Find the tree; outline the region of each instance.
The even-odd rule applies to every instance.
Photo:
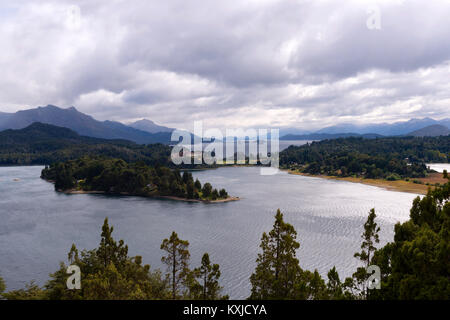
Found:
[[[367,271],[374,253],[376,250],[375,244],[379,242],[379,234],[380,229],[375,221],[376,216],[374,208],[372,208],[369,213],[367,220],[364,225],[364,231],[361,237],[363,240],[361,246],[361,252],[354,253],[354,257],[358,258],[363,263],[364,267],[359,267],[356,272],[352,275],[353,279],[353,288],[350,288],[350,290],[356,290],[360,298],[367,299],[369,294],[369,290],[367,284],[368,279],[370,275]]]
[[[302,271],[299,265],[299,261],[296,257],[296,250],[301,246],[296,240],[297,234],[292,225],[288,224],[283,221],[283,215],[278,208],[273,227],[269,234],[263,233],[260,246],[262,253],[258,254],[257,262],[257,266],[250,278],[252,288],[251,299],[292,299],[296,297],[295,289]]]
[[[188,250],[189,242],[184,240],[179,239],[177,234],[173,231],[169,239],[164,239],[161,245],[161,250],[164,250],[168,255],[161,258],[162,262],[167,265],[167,269],[169,273],[168,276],[170,279],[172,290],[172,299],[176,299],[179,295],[180,287],[186,279],[186,277],[189,272],[189,267],[188,269],[190,254]]]
[[[200,279],[200,285],[198,288],[200,292],[200,298],[204,300],[214,300],[227,298],[227,296],[221,296],[220,293],[222,288],[219,284],[219,279],[221,275],[220,269],[218,264],[211,264],[210,259],[208,253],[205,253],[202,258],[201,265],[199,268],[194,269],[194,273],[196,277]]]
[[[108,267],[111,262],[118,268],[123,267],[124,264],[127,258],[128,250],[128,246],[125,245],[123,240],[120,240],[118,244],[116,242],[112,237],[113,227],[109,227],[108,222],[108,218],[105,218],[104,223],[102,227],[101,239],[99,247],[97,251],[97,255],[102,263],[104,268]]]
[[[228,194],[225,189],[221,189],[219,192],[220,199],[221,198],[227,198],[228,196]]]
[[[45,291],[41,289],[38,285],[36,285],[34,281],[31,281],[31,282],[25,285],[25,289],[22,289],[10,291],[2,294],[3,297],[8,300],[41,300],[45,299]]]
[[[434,190],[429,190],[426,196],[422,198],[418,197],[413,201],[413,205],[410,211],[410,220],[395,225],[394,232],[394,240],[375,252],[373,263],[381,267],[381,289],[370,294],[369,299],[385,299],[389,300],[398,299],[426,299],[447,300],[450,296],[450,201],[450,181]]]
[[[193,177],[191,173],[187,171],[184,171],[182,177],[183,183],[186,184],[187,184],[187,183],[192,181],[193,183]]]
[[[68,290],[66,284],[68,276],[66,272],[67,266],[61,261],[59,270],[50,275],[51,279],[45,284],[45,298],[54,300],[71,299],[99,299],[103,300],[116,299],[164,299],[168,297],[167,283],[159,270],[151,271],[149,265],[143,265],[141,256],[127,257],[128,248],[121,239],[118,243],[112,238],[113,227],[109,227],[107,218],[104,221],[99,248],[80,251],[73,244],[68,254],[68,263],[76,265],[80,268],[82,277],[82,285],[81,290]]]
[[[355,298],[351,290],[353,286],[353,279],[349,277],[343,282],[341,281],[338,273],[335,266],[329,270],[328,275],[327,273],[328,281],[326,287],[327,295],[327,299],[336,300],[352,300]]]
[[[0,298],[2,294],[5,291],[6,287],[5,283],[2,277],[0,277]]]
[[[219,196],[219,194],[217,190],[218,189],[213,189],[213,192],[212,190],[211,196],[212,200],[216,200]]]
[[[186,188],[187,198],[191,199],[194,198],[194,191],[195,191],[193,182],[191,181],[189,181],[186,186]]]
[[[206,198],[208,198],[211,194],[212,190],[212,186],[209,182],[205,183],[202,189],[203,196]]]
[[[443,177],[444,179],[448,179],[449,178],[448,173],[446,169],[444,169],[443,172]]]
[[[201,190],[202,186],[199,180],[198,181],[198,177],[195,181],[194,185],[197,190]]]

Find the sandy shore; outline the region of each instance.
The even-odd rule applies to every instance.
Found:
[[[214,203],[221,203],[240,200],[240,197],[229,197],[225,199],[210,200],[198,199],[191,199],[173,196],[150,195],[140,195],[132,194],[124,192],[118,193],[109,193],[112,194],[127,196],[137,196],[151,198],[156,198],[173,200],[180,201],[191,202]],[[60,192],[67,194],[109,194],[103,191],[91,191],[77,190],[71,189],[73,190],[56,190]]]
[[[227,202],[240,200],[240,198],[238,197],[229,197],[225,199],[210,200],[196,199],[190,199],[172,196],[151,196],[154,198],[158,198],[174,200],[181,201],[193,202],[212,203],[222,203]]]
[[[380,179],[371,179],[348,177],[327,176],[323,175],[313,175],[291,170],[282,169],[290,174],[314,177],[327,179],[347,181],[349,182],[366,184],[368,185],[380,187],[385,189],[393,191],[406,192],[425,195],[429,188],[434,188],[434,186],[429,186],[425,184],[418,184],[411,181],[399,180],[395,181],[391,181]],[[425,177],[421,179],[426,179]],[[420,178],[416,180],[421,180]]]

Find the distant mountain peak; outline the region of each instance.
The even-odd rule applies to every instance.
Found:
[[[434,124],[411,132],[406,135],[411,136],[421,137],[426,136],[446,136],[450,134],[450,129],[447,127],[442,125],[436,124]]]
[[[170,137],[169,128],[164,127],[155,134],[125,125],[119,122],[111,121],[99,121],[90,116],[80,112],[73,106],[66,109],[51,105],[41,106],[33,109],[22,110],[15,113],[7,114],[0,114],[0,130],[11,129],[22,129],[36,122],[62,127],[68,128],[76,132],[80,135],[106,139],[121,139],[128,140],[143,144],[158,143],[170,143]]]
[[[152,121],[147,119],[142,119],[129,124],[130,127],[151,133],[166,132],[171,132],[175,129],[159,125]]]

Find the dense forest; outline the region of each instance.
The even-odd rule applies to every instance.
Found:
[[[46,166],[42,171],[41,177],[46,180],[51,181],[55,183],[55,189],[61,191],[69,190],[92,191],[100,191],[108,193],[119,193],[143,196],[172,196],[189,199],[212,200],[224,199],[228,198],[228,193],[223,189],[220,190],[214,189],[210,183],[206,182],[203,186],[197,178],[194,182],[192,174],[188,171],[184,171],[182,175],[178,169],[173,170],[162,166],[151,167],[142,162],[128,163],[121,159],[101,158],[102,157],[92,158],[87,156],[76,160],[70,160],[66,162],[59,162],[50,166]]]
[[[79,158],[84,155],[114,157],[123,159],[128,162],[142,161],[150,165],[163,165],[167,166],[171,164],[170,157],[171,146],[160,144],[141,145],[125,140],[110,140],[81,136],[69,129],[41,123],[34,123],[24,129],[16,130],[7,130],[0,132],[0,165],[44,165]]]
[[[342,280],[334,266],[324,279],[317,270],[311,271],[302,269],[296,253],[300,248],[295,228],[285,221],[282,213],[278,210],[272,230],[262,235],[260,247],[261,251],[257,256],[255,272],[249,277],[252,287],[249,299],[256,300],[264,299],[339,300],[450,299],[450,201],[450,182],[429,192],[424,198],[417,197],[413,202],[409,220],[395,226],[394,240],[378,249],[380,227],[376,223],[375,209],[371,209],[362,229],[361,251],[353,255],[361,263],[351,277]],[[128,257],[128,247],[123,240],[116,242],[112,236],[113,229],[105,218],[98,249],[80,251],[73,244],[68,256],[68,265],[75,265],[79,267],[83,276],[80,290],[68,290],[66,284],[68,277],[66,264],[62,262],[58,270],[50,275],[51,279],[42,288],[32,282],[22,289],[5,292],[5,284],[0,277],[0,293],[6,299],[197,299],[209,300],[229,298],[222,291],[219,281],[221,275],[219,265],[212,264],[208,254],[204,254],[199,267],[190,269],[189,242],[179,238],[175,232],[162,241],[161,248],[165,254],[161,260],[167,267],[165,274],[159,270],[152,270],[149,265],[143,265],[141,256]],[[380,289],[369,287],[371,274],[367,268],[374,265],[381,269]]]
[[[424,177],[428,171],[424,163],[433,162],[450,162],[450,136],[441,136],[439,137],[398,137],[373,139],[353,138],[355,137],[320,141],[300,146],[291,146],[280,153],[280,166],[310,174],[323,174],[333,176],[355,176],[367,178],[384,178],[390,180],[395,180],[403,178],[415,178]]]

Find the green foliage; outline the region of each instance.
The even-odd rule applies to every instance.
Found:
[[[201,198],[199,192],[203,190],[203,199],[210,199],[227,198],[228,194],[224,190],[220,195],[217,191],[213,192],[211,184],[206,182],[202,190],[196,188],[201,182],[194,183],[193,178],[191,173],[186,171],[181,175],[178,169],[173,170],[166,167],[149,167],[144,162],[128,163],[123,160],[97,157],[86,157],[75,160],[70,160],[63,163],[57,163],[50,166],[46,166],[42,171],[41,177],[49,181],[54,181],[56,190],[67,190],[74,189],[88,191],[100,191],[108,193],[117,193],[144,196],[174,196],[182,198],[197,199]]]
[[[371,139],[355,138],[355,137],[325,140],[300,146],[291,146],[280,153],[280,165],[285,168],[296,169],[306,173],[340,176],[356,176],[366,178],[387,178],[392,181],[407,177],[412,178],[424,177],[427,171],[425,163],[430,162],[450,162],[450,136],[441,136],[439,137],[404,137]]]
[[[2,294],[5,291],[6,287],[5,283],[2,277],[0,277],[0,298]]]
[[[201,190],[202,188],[202,186],[199,180],[197,179],[196,178],[194,185],[194,186],[197,190]]]
[[[203,196],[207,198],[211,195],[212,191],[212,185],[208,182],[204,184],[202,190]]]
[[[183,294],[180,289],[184,285],[186,285],[186,278],[189,273],[189,262],[190,254],[188,248],[190,242],[183,240],[179,239],[177,233],[173,232],[172,233],[169,239],[164,239],[161,245],[161,250],[164,250],[167,254],[166,256],[162,257],[161,261],[167,266],[168,276],[171,286],[171,295],[174,300],[178,298]]]
[[[418,197],[414,200],[410,213],[410,220],[401,224],[399,222],[395,227],[394,241],[386,245],[381,249],[376,251],[371,263],[380,266],[382,274],[381,290],[372,290],[369,299],[449,299],[450,295],[450,204],[448,200],[450,195],[450,182],[430,192],[423,198]]]
[[[37,164],[44,165],[64,161],[76,159],[86,155],[119,158],[128,162],[136,162],[141,161],[149,165],[156,166],[160,165],[167,166],[173,165],[170,159],[171,147],[163,144],[157,144],[141,145],[125,140],[111,140],[80,136],[70,129],[40,123],[36,123],[24,129],[18,130],[7,130],[0,132],[0,165],[24,165]]]
[[[371,263],[372,258],[376,251],[375,243],[379,243],[379,234],[380,228],[375,221],[376,216],[375,209],[371,209],[368,216],[367,220],[364,225],[364,231],[360,238],[362,238],[361,251],[354,254],[354,257],[359,259],[363,265],[363,266],[357,268],[356,272],[352,274],[352,278],[347,278],[345,282],[345,290],[351,292],[352,296],[357,299],[367,299],[370,292],[368,288],[368,280],[370,275],[367,271],[367,269]]]
[[[209,254],[205,253],[202,258],[201,265],[200,267],[194,269],[191,274],[191,279],[189,287],[190,295],[189,293],[189,298],[193,299],[212,300],[219,300],[228,299],[228,296],[222,296],[221,294],[222,288],[219,284],[219,279],[221,275],[220,268],[218,264],[211,264]]]
[[[44,292],[47,299],[87,299],[91,300],[144,299],[164,299],[168,297],[168,290],[167,283],[159,270],[151,271],[149,265],[142,265],[142,258],[138,256],[128,257],[128,248],[121,239],[118,243],[112,238],[113,227],[109,227],[108,219],[105,219],[102,229],[100,244],[97,249],[79,252],[74,244],[68,255],[68,263],[80,267],[82,278],[82,285],[81,290],[68,290],[66,284],[68,275],[66,273],[67,266],[62,262],[58,271],[50,275],[51,279],[46,283]]]
[[[24,289],[15,290],[7,292],[2,294],[3,298],[7,299],[8,300],[41,300],[46,298],[45,291],[42,289],[37,285],[36,285],[34,281],[29,282],[31,283],[26,284]]]
[[[293,226],[288,223],[284,222],[282,213],[278,210],[275,216],[275,222],[272,229],[268,234],[264,232],[262,236],[260,248],[262,249],[262,253],[258,254],[256,269],[250,278],[252,289],[250,299],[326,299],[329,295],[324,281],[316,270],[313,272],[302,270],[296,257],[296,251],[301,246],[296,240],[297,234]]]

